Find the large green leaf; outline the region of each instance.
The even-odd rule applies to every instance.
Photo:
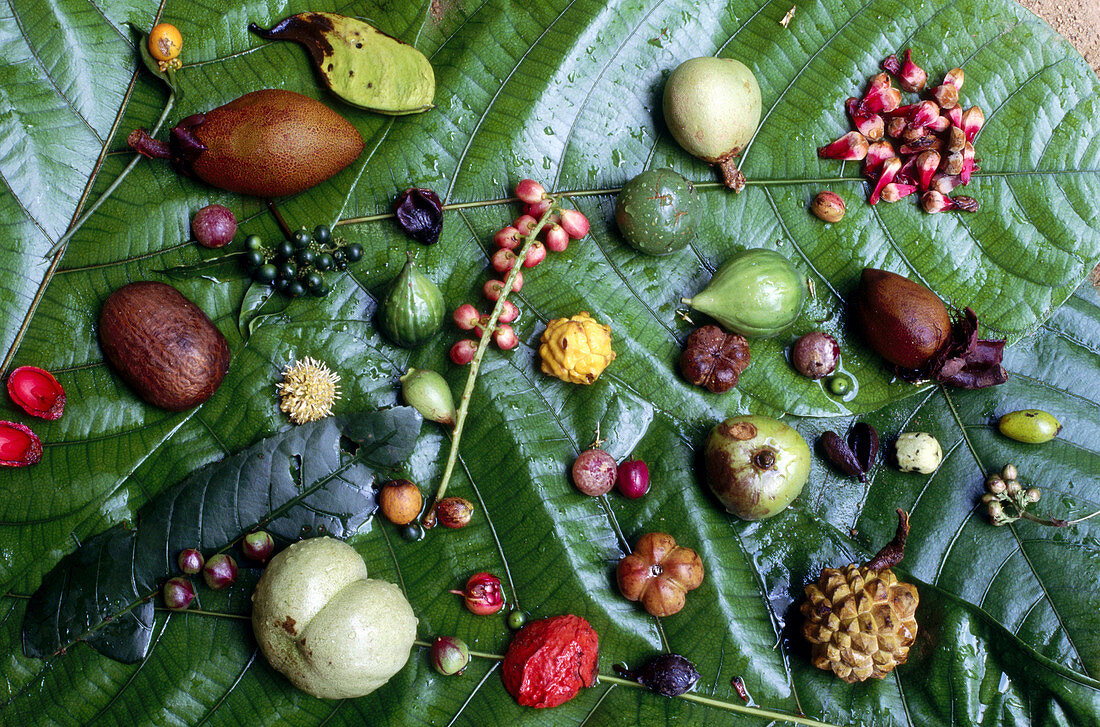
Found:
[[[0,663],[0,723],[241,724],[482,723],[621,724],[714,721],[720,708],[605,684],[546,714],[520,710],[504,691],[492,660],[480,660],[462,677],[446,680],[432,673],[422,650],[388,686],[363,700],[324,704],[293,690],[258,657],[245,621],[203,614],[157,615],[147,660],[126,667],[82,645],[47,661],[24,658],[18,648],[25,598],[75,544],[127,518],[196,469],[290,426],[277,410],[272,384],[286,361],[309,354],[326,360],[343,378],[345,413],[395,402],[395,377],[411,364],[437,368],[458,388],[467,373],[445,362],[451,332],[412,354],[386,344],[371,324],[377,293],[396,273],[410,244],[382,214],[406,185],[432,186],[449,204],[442,241],[417,254],[452,306],[475,300],[486,275],[489,237],[517,211],[506,199],[515,180],[529,175],[562,192],[594,222],[592,235],[532,271],[519,299],[521,347],[508,355],[490,353],[477,388],[454,491],[479,503],[476,523],[411,544],[376,522],[355,541],[371,572],[402,584],[419,617],[422,637],[453,632],[485,652],[502,653],[508,638],[501,619],[474,619],[448,591],[477,569],[499,571],[513,600],[536,617],[571,611],[589,618],[601,635],[601,672],[665,647],[693,658],[703,675],[698,695],[738,706],[730,678],[742,676],[755,704],[836,724],[1095,724],[1100,711],[1098,630],[1092,521],[1058,531],[1024,523],[994,530],[975,508],[984,470],[1012,461],[1048,494],[1039,505],[1058,515],[1091,512],[1100,465],[1098,300],[1088,289],[1065,302],[1100,255],[1100,143],[1096,76],[1046,25],[1007,0],[918,3],[826,0],[801,4],[787,29],[778,23],[790,7],[758,0],[703,4],[656,0],[453,3],[233,4],[108,2],[12,0],[0,21],[0,179],[0,262],[9,273],[0,289],[0,342],[6,368],[29,363],[54,369],[70,396],[65,417],[31,424],[47,446],[39,466],[6,472],[0,487],[0,592],[7,655]],[[141,161],[53,261],[41,257],[131,161],[121,142],[131,128],[154,126],[168,100],[162,83],[142,70],[126,23],[147,29],[158,15],[180,27],[187,41],[170,123],[261,87],[285,87],[323,99],[357,125],[368,145],[360,160],[325,184],[279,204],[293,225],[343,221],[338,232],[368,251],[325,300],[267,301],[237,275],[171,281],[209,313],[234,348],[233,367],[217,395],[196,410],[172,415],[146,406],[103,365],[95,334],[99,304],[117,286],[203,257],[187,240],[190,214],[212,201],[234,208],[245,232],[277,237],[277,227],[262,206],[175,176],[167,166]],[[911,44],[934,79],[956,64],[966,68],[965,102],[981,105],[990,119],[976,142],[982,169],[969,189],[984,205],[976,216],[925,215],[908,203],[867,207],[856,168],[817,158],[812,150],[847,129],[840,102],[857,92],[883,56]],[[744,247],[775,247],[812,273],[817,293],[791,335],[821,327],[840,338],[859,392],[840,402],[788,369],[781,341],[753,343],[753,361],[738,390],[719,397],[685,385],[674,368],[688,325],[676,317],[677,300],[698,290],[725,257]],[[716,419],[741,411],[783,414],[810,440],[863,414],[888,438],[907,428],[936,432],[949,456],[933,477],[902,475],[883,463],[866,486],[842,478],[819,460],[796,508],[755,525],[733,521],[701,490],[693,452]],[[905,568],[921,585],[921,641],[894,679],[852,688],[809,666],[792,605],[819,567],[859,559],[889,537],[896,505],[912,509],[914,528]],[[899,384],[844,326],[843,304],[864,265],[889,268],[924,281],[954,306],[972,305],[993,333],[1009,336],[1010,383],[994,391],[951,393]],[[322,94],[300,47],[260,42],[245,30],[309,8],[358,15],[428,54],[437,72],[437,109],[408,119],[375,117]],[[658,100],[665,72],[699,53],[739,57],[754,69],[764,94],[765,119],[742,161],[750,186],[737,197],[713,184],[714,172],[676,148],[662,125]],[[691,247],[666,259],[643,258],[622,243],[611,220],[612,190],[642,169],[668,165],[701,183],[710,222]],[[615,593],[612,566],[638,534],[659,528],[701,551],[709,574],[683,613],[657,623]],[[545,320],[581,310],[612,324],[618,358],[595,385],[580,390],[540,375],[534,350]],[[583,498],[570,487],[566,469],[599,422],[616,458],[634,452],[651,464],[655,490],[641,501]],[[1027,405],[1049,409],[1068,425],[1058,441],[1030,449],[1003,439],[989,426],[993,415]],[[450,442],[434,429],[423,434],[406,473],[430,488]],[[828,185],[850,200],[845,222],[825,228],[804,210],[811,194]],[[204,611],[245,614],[250,581],[204,601]],[[27,419],[5,402],[3,418]]]

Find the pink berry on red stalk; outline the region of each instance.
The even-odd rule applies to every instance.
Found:
[[[645,495],[649,491],[650,480],[648,467],[644,461],[630,458],[624,461],[618,466],[617,481],[617,487],[622,495],[630,499],[636,499]]]
[[[545,194],[545,188],[537,181],[530,179],[523,179],[517,184],[515,192],[517,197],[522,201],[528,204],[535,204],[542,200]]]
[[[497,322],[504,324],[509,324],[516,320],[519,314],[519,310],[517,306],[510,301],[505,301],[500,315]]]
[[[532,268],[538,265],[545,259],[547,252],[546,248],[542,242],[536,241],[529,248],[523,261],[523,267]]]
[[[453,363],[457,365],[465,365],[470,363],[473,359],[478,346],[477,342],[467,339],[456,342],[450,350],[450,357]]]
[[[561,226],[571,239],[580,239],[584,237],[588,234],[590,227],[589,222],[585,215],[579,211],[574,209],[566,209],[561,211]]]
[[[477,324],[480,318],[480,314],[472,304],[467,303],[460,306],[453,312],[453,318],[456,325],[463,330],[472,330]]]
[[[491,262],[493,267],[497,273],[503,275],[510,271],[516,265],[517,259],[516,254],[510,249],[503,248],[498,250],[493,256]]]
[[[498,327],[493,335],[494,342],[501,350],[510,350],[515,348],[519,343],[518,338],[512,326],[504,324]]]
[[[528,214],[524,214],[513,221],[512,226],[516,228],[521,235],[527,235],[531,233],[538,224],[538,220],[534,217]]]
[[[545,228],[545,244],[548,250],[555,252],[563,252],[567,249],[569,242],[569,235],[559,224],[550,224]]]
[[[514,249],[520,245],[519,232],[515,227],[510,225],[503,228],[496,233],[494,237],[494,241],[497,247],[504,249]]]
[[[526,205],[526,214],[540,220],[543,215],[551,209],[553,203],[548,199],[544,199],[537,202]]]

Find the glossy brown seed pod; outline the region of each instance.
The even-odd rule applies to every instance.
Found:
[[[715,393],[723,393],[736,386],[740,375],[750,362],[751,356],[747,340],[742,335],[725,333],[719,326],[708,325],[699,328],[690,334],[685,351],[681,354],[680,364],[684,377],[692,384],[702,386]]]
[[[948,341],[951,334],[951,321],[946,307],[932,291],[922,285],[892,272],[865,267],[853,306],[853,318],[857,329],[871,347],[885,359],[905,369],[922,369]]]
[[[362,137],[348,121],[321,102],[294,92],[276,89],[265,89],[252,92],[213,110],[184,118],[170,133],[170,143],[159,142],[142,130],[131,132],[127,143],[138,152],[150,158],[170,159],[179,172],[198,178],[216,187],[242,194],[264,197],[292,195],[315,186],[343,169],[358,157],[364,148]]]
[[[181,411],[205,402],[217,390],[228,371],[231,354],[226,339],[202,310],[173,287],[164,283],[147,281],[128,284],[112,293],[104,303],[99,322],[99,337],[106,358],[120,375],[150,404],[172,411]]]

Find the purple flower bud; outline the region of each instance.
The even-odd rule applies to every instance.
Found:
[[[195,597],[195,591],[189,579],[179,577],[175,577],[168,580],[164,585],[162,589],[162,596],[166,607],[174,611],[179,611],[187,609]]]
[[[238,567],[233,558],[225,554],[217,554],[208,559],[203,570],[203,577],[208,587],[214,590],[221,590],[233,584],[238,576]]]
[[[205,563],[204,558],[200,551],[191,548],[181,551],[178,557],[178,567],[183,574],[193,575],[201,572]]]
[[[270,534],[265,531],[256,531],[245,536],[242,541],[241,545],[241,549],[246,558],[264,563],[272,556],[274,548],[274,542]]]
[[[453,637],[437,637],[431,647],[431,659],[433,667],[437,672],[445,676],[449,676],[461,674],[469,663],[470,655],[467,644],[460,639]]]

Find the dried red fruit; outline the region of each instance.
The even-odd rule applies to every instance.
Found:
[[[532,622],[523,627],[512,640],[502,664],[502,676],[505,687],[521,706],[540,708],[556,707],[570,700],[578,694],[581,687],[592,687],[596,680],[598,665],[598,635],[586,620],[578,616],[567,614]]]
[[[437,242],[441,234],[443,223],[442,204],[439,198],[432,190],[423,188],[409,188],[399,195],[394,206],[395,217],[399,225],[406,234],[418,242],[431,245]]]
[[[9,421],[0,421],[0,466],[11,467],[22,467],[36,464],[40,461],[42,454],[42,445],[39,437],[25,425]]]
[[[740,375],[750,362],[751,356],[747,340],[742,335],[725,333],[719,326],[707,325],[697,329],[690,334],[686,348],[680,359],[681,369],[686,379],[692,384],[702,386],[715,393],[723,393],[735,387]]]
[[[900,85],[904,90],[915,93],[923,90],[927,81],[927,73],[912,61],[912,53],[910,48],[904,52],[904,61],[900,61],[895,55],[891,55],[884,59],[881,65],[883,69],[888,71],[897,77]]]
[[[53,375],[43,369],[32,366],[23,366],[14,370],[10,375],[7,382],[7,390],[12,400],[28,414],[48,420],[56,420],[62,416],[66,398],[63,388]]]

